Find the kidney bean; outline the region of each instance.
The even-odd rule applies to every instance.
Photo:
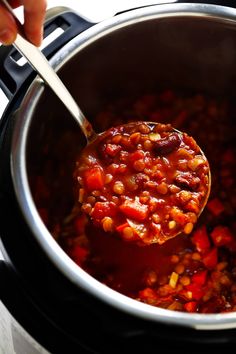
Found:
[[[174,220],[169,219],[173,216],[173,209],[179,206],[181,200],[176,190],[173,190],[173,181],[177,187],[192,189],[195,194],[203,193],[203,198],[207,191],[207,185],[204,178],[208,171],[198,170],[192,172],[192,165],[186,164],[187,172],[180,172],[175,176],[181,157],[179,152],[182,141],[180,133],[174,132],[170,125],[160,124],[154,125],[143,122],[142,124],[122,126],[122,138],[119,130],[111,130],[98,142],[91,143],[82,153],[80,159],[86,162],[86,157],[93,156],[93,165],[89,164],[82,175],[79,168],[76,173],[76,183],[81,184],[81,176],[82,181],[85,200],[93,191],[87,187],[91,178],[94,186],[98,186],[100,197],[97,201],[110,202],[116,194],[120,205],[130,205],[124,210],[132,210],[131,216],[139,215],[143,207],[146,211],[146,206],[139,207],[148,202],[148,215],[155,213],[158,208],[160,220],[153,228],[152,216],[143,219],[138,217],[148,231],[145,236],[139,237],[134,236],[128,239],[133,242],[148,244],[157,242],[161,244],[181,231],[186,234],[190,233],[197,219],[193,220],[185,213],[194,212],[197,217],[201,206],[199,201],[191,200],[196,197],[190,192],[188,200],[184,201],[182,209]],[[191,151],[189,162],[194,159],[199,151],[198,147],[193,152],[191,136],[184,144],[185,152]],[[123,213],[119,213],[113,221],[115,229],[121,224],[126,224],[126,217],[133,218]],[[91,176],[92,170],[103,171],[104,177],[101,184],[99,175]],[[143,188],[151,194],[151,198],[143,198],[142,194]],[[151,138],[153,148],[151,150],[149,145],[146,151],[144,141],[150,141]],[[201,165],[208,165],[203,155]],[[111,176],[110,183],[106,183],[106,175]],[[89,215],[94,215],[95,206],[93,211],[89,210]],[[125,153],[126,164],[121,160]],[[98,225],[97,218],[93,218]],[[201,189],[197,190],[200,184]],[[81,166],[78,161],[77,166]],[[116,133],[118,137],[116,142]],[[171,158],[168,157],[171,152]],[[157,152],[160,156],[156,156]]]
[[[200,183],[200,179],[199,177],[195,177],[191,172],[181,172],[177,174],[175,178],[175,184],[181,188],[186,189],[192,190],[196,190],[198,187]]]
[[[98,280],[114,289],[139,301],[171,310],[203,313],[215,313],[236,311],[236,243],[235,200],[236,171],[234,142],[236,137],[235,121],[228,111],[226,102],[204,97],[204,104],[196,108],[196,96],[185,97],[176,95],[167,102],[164,95],[156,94],[156,100],[148,110],[145,107],[145,100],[139,99],[148,115],[149,121],[153,118],[162,123],[170,117],[178,117],[180,112],[184,110],[186,114],[184,125],[178,126],[183,130],[187,130],[201,142],[211,163],[213,184],[211,201],[197,222],[197,214],[201,192],[198,188],[198,177],[203,183],[202,174],[206,172],[194,150],[196,146],[194,141],[186,137],[182,139],[178,148],[169,153],[158,156],[153,146],[157,141],[168,141],[168,133],[175,134],[166,124],[158,125],[155,130],[148,133],[148,129],[141,127],[142,132],[130,132],[131,145],[124,146],[116,153],[116,146],[109,146],[108,150],[113,166],[107,167],[106,158],[102,159],[104,166],[105,178],[100,190],[94,191],[88,196],[86,185],[78,175],[78,183],[86,189],[81,195],[81,202],[90,204],[88,212],[92,206],[92,214],[83,214],[77,204],[71,212],[67,223],[62,222],[59,229],[58,223],[52,229],[55,237],[76,263]],[[159,234],[164,209],[167,201],[171,206],[162,225],[171,231],[180,225],[185,226],[189,235],[182,235],[161,245],[154,244],[149,247],[139,247],[131,243],[149,234],[148,228]],[[114,124],[121,124],[127,122],[127,113],[136,120],[135,111],[129,110],[123,114],[112,105],[112,115],[107,113],[108,120]],[[125,192],[112,197],[110,192],[117,180],[124,182]],[[120,145],[124,131],[112,131],[112,138],[106,144]],[[96,158],[88,157],[79,168],[81,172],[96,165]],[[177,164],[177,173],[165,180],[165,174],[174,159]],[[140,171],[133,169],[134,161],[145,160],[145,169]],[[102,225],[100,231],[89,222],[91,215],[96,217],[96,221]],[[121,205],[129,218],[117,219]],[[208,109],[214,100],[214,114],[208,121]],[[112,211],[108,202],[99,200],[104,194],[108,200],[114,201]],[[161,194],[163,183],[168,183],[168,193]],[[119,173],[121,164],[126,164],[128,172]],[[125,205],[134,198],[138,200],[137,205]],[[142,220],[145,215],[148,206],[148,214],[146,219]],[[166,116],[165,111],[169,111],[169,117]],[[112,234],[114,226],[116,237]],[[115,227],[118,220],[122,223]],[[191,232],[192,224],[196,224]],[[217,116],[217,103],[219,111]],[[228,179],[232,181],[230,185]]]
[[[153,143],[153,148],[155,152],[159,155],[167,155],[176,150],[177,150],[181,143],[181,139],[179,134],[176,132],[175,132],[171,134],[154,142]]]

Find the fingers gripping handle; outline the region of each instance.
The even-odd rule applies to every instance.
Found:
[[[53,10],[53,16],[47,20],[44,27],[44,38],[46,39],[58,28],[62,29],[61,34],[42,50],[45,56],[49,59],[61,48],[68,42],[77,35],[93,25],[93,23],[87,21],[69,9],[62,11],[62,9],[58,7],[58,12]],[[36,74],[29,64],[19,65],[18,63],[21,56],[17,50],[12,46],[4,47],[6,46],[0,46],[0,87],[10,101],[26,82],[29,83],[33,79]],[[24,35],[21,23],[18,24],[21,28],[21,33]],[[48,14],[50,15],[50,9]]]

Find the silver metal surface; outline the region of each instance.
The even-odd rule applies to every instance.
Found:
[[[234,73],[236,53],[236,45],[234,41],[236,30],[236,10],[225,7],[201,4],[174,4],[155,6],[148,8],[131,11],[96,25],[79,35],[62,48],[53,58],[50,62],[54,69],[67,76],[68,82],[75,82],[74,72],[85,72],[79,86],[73,88],[80,95],[85,91],[82,104],[90,109],[93,104],[95,112],[101,108],[101,96],[96,96],[97,92],[105,97],[111,88],[109,77],[116,84],[120,91],[139,87],[139,82],[147,87],[152,80],[159,83],[163,80],[169,84],[173,83],[183,87],[208,90],[219,95],[231,91],[235,84],[235,78]],[[53,238],[40,218],[31,193],[28,177],[28,162],[26,158],[28,150],[36,136],[29,129],[39,116],[41,99],[45,98],[45,91],[40,81],[36,79],[25,98],[17,118],[13,139],[11,155],[12,176],[16,195],[23,212],[24,217],[37,241],[50,259],[60,271],[81,289],[92,294],[107,304],[125,313],[150,321],[166,324],[171,324],[203,330],[214,330],[236,328],[236,313],[212,314],[193,314],[171,311],[144,304],[127,297],[113,290],[99,282],[76,265],[65,253]],[[142,70],[138,67],[136,72],[133,66],[145,52],[143,58],[151,60]],[[95,89],[88,85],[89,98],[86,97],[86,86],[81,83],[94,82]],[[228,37],[219,47],[217,34]],[[158,48],[157,53],[152,62],[151,53],[154,53],[154,46],[157,42]],[[119,65],[124,64],[126,72],[122,66],[123,78],[120,74]],[[122,40],[122,46],[118,48],[120,56],[116,56],[116,45],[121,45]],[[91,67],[87,68],[88,57],[93,68],[91,76]],[[153,71],[153,67],[162,68],[157,73]],[[152,34],[152,38],[145,36],[146,31]],[[134,57],[130,57],[134,48],[136,52]],[[209,35],[211,42],[205,42]],[[176,55],[180,55],[179,59],[176,63]],[[153,76],[149,76],[149,66]],[[100,50],[104,54],[99,57]],[[151,47],[146,48],[150,41]],[[166,56],[163,48],[168,52]],[[71,71],[71,78],[67,75]],[[126,46],[123,39],[127,41]],[[99,80],[101,75],[103,81]],[[216,32],[212,30],[213,26]]]

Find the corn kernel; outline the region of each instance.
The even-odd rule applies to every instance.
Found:
[[[154,142],[160,140],[161,137],[159,133],[150,133],[148,136],[150,140],[150,141]]]
[[[177,284],[179,276],[177,273],[173,272],[172,273],[170,277],[169,284],[172,288],[175,288]]]

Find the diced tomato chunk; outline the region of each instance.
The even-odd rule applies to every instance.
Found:
[[[100,167],[94,167],[90,169],[86,171],[85,170],[84,179],[85,185],[88,191],[99,190],[103,188],[105,183],[105,175],[103,169]]]
[[[172,208],[171,213],[170,212],[172,219],[173,217],[173,220],[177,222],[177,223],[181,225],[185,225],[188,221],[188,216],[181,211],[180,209],[176,208]]]
[[[102,220],[105,216],[113,217],[116,215],[117,211],[117,206],[112,202],[97,202],[94,206],[91,216],[93,219]]]
[[[192,282],[200,285],[204,285],[206,283],[207,275],[207,270],[203,270],[205,271],[201,271],[196,273],[192,276]]]
[[[142,150],[138,150],[136,151],[132,153],[131,153],[129,158],[131,163],[132,163],[137,160],[144,158],[144,152]]]
[[[191,148],[196,151],[198,151],[199,148],[196,142],[193,138],[194,137],[188,136],[185,132],[183,136],[183,137],[185,144],[189,145],[190,147]]]
[[[219,225],[214,228],[210,235],[215,245],[218,247],[226,245],[232,242],[233,240],[234,239],[232,234],[228,227]]]
[[[147,218],[148,214],[148,206],[140,203],[137,201],[126,200],[123,204],[121,204],[119,208],[120,208],[121,212],[130,218],[139,221],[143,221]]]
[[[204,265],[209,269],[211,269],[215,267],[216,267],[218,260],[218,254],[216,246],[215,248],[211,249],[208,253],[204,255],[203,260]]]
[[[193,212],[197,214],[199,214],[200,209],[199,205],[196,201],[192,200],[191,200],[185,205],[185,209],[191,212]]]
[[[191,301],[184,304],[184,309],[188,312],[195,312],[197,308],[197,302],[195,301]]]
[[[119,232],[121,232],[125,229],[123,228],[129,227],[129,223],[127,222],[125,223],[124,223],[116,227],[116,231]]]
[[[161,231],[161,225],[159,224],[157,224],[153,222],[151,222],[150,227],[150,228],[154,233],[157,238],[160,233]]]
[[[121,149],[121,146],[120,145],[112,144],[107,144],[105,150],[106,154],[107,154],[112,157],[116,156]]]
[[[142,300],[153,299],[153,300],[157,299],[157,293],[151,288],[146,288],[143,290],[139,291],[139,295]]]
[[[210,241],[208,236],[206,227],[205,225],[195,230],[193,234],[192,241],[195,245],[197,249],[200,253],[203,253],[209,249],[211,245],[210,246]]]
[[[215,199],[210,200],[207,205],[207,207],[213,215],[217,216],[221,214],[225,209],[223,204],[222,203],[218,198],[213,198]]]

